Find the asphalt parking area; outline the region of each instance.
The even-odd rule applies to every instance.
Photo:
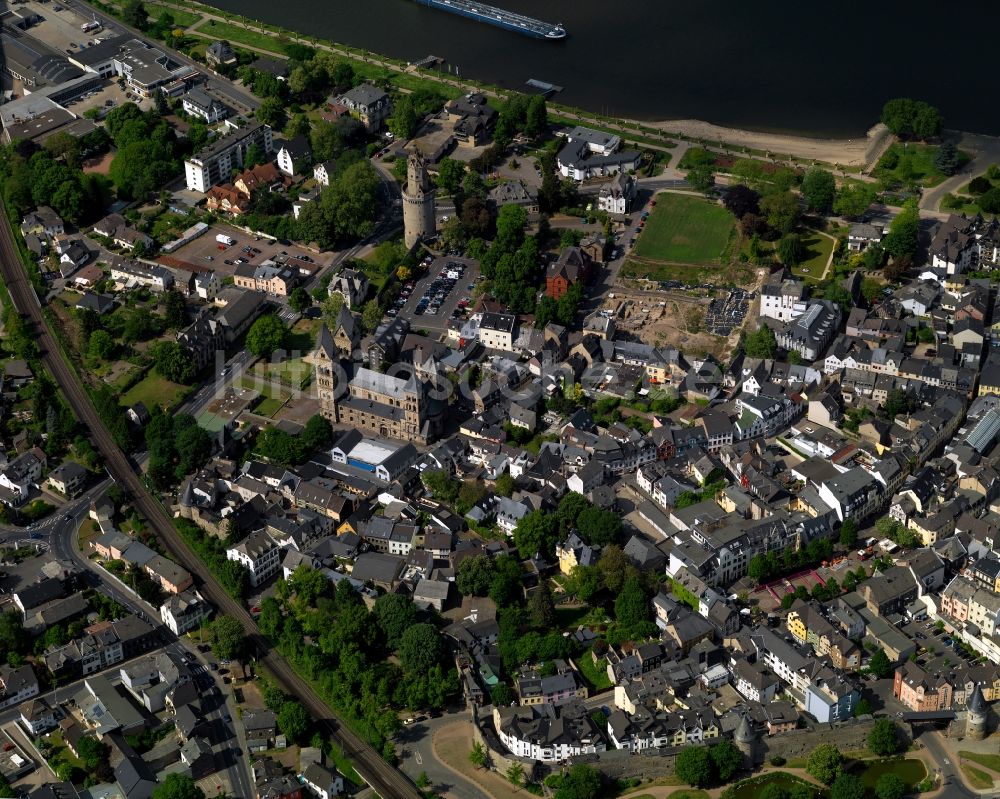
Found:
[[[402,305],[391,307],[388,312],[391,317],[397,315],[409,320],[412,329],[423,329],[439,333],[447,330],[451,319],[462,320],[468,317],[466,313],[454,314],[463,302],[464,308],[471,309],[473,303],[472,288],[480,277],[478,261],[452,256],[443,256],[432,259],[427,268],[427,273],[409,288],[405,287],[399,299],[404,301]]]

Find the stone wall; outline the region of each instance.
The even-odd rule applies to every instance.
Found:
[[[872,718],[854,719],[836,726],[819,725],[811,729],[801,729],[773,736],[764,736],[758,743],[757,760],[765,762],[777,756],[787,759],[806,757],[817,745],[829,743],[846,752],[865,749],[868,734],[876,721]],[[642,778],[653,779],[673,774],[676,757],[681,748],[670,748],[633,755],[624,750],[613,750],[576,759],[572,762],[586,762],[598,769],[608,777],[614,779]],[[474,740],[481,742],[489,752],[492,768],[503,775],[512,763],[520,763],[527,773],[534,773],[537,780],[552,771],[559,771],[565,764],[545,765],[514,756],[503,747],[492,728],[492,717],[480,707],[472,710],[473,734]],[[900,733],[909,739],[909,730],[904,725]]]

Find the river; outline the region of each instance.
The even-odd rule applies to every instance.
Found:
[[[971,36],[942,39],[943,33],[971,25],[982,32],[1000,28],[1000,2],[977,4],[971,18],[953,18],[940,0],[848,0],[838,3],[726,0],[494,0],[494,4],[550,22],[563,22],[570,36],[562,42],[539,41],[416,4],[411,0],[336,0],[322,4],[312,0],[210,0],[217,7],[299,31],[410,61],[432,54],[447,59],[461,75],[518,90],[531,77],[565,87],[556,100],[596,112],[651,120],[698,119],[726,126],[820,136],[859,136],[877,120],[883,101],[896,95],[925,99],[943,110],[947,127],[1000,135],[1000,107],[992,103],[989,76],[994,69],[991,48]]]

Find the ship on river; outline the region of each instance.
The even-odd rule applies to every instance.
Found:
[[[472,0],[416,0],[419,4],[443,10],[534,38],[552,40],[564,39],[567,34],[562,24],[551,24],[509,11]]]

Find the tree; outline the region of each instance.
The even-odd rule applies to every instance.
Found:
[[[83,735],[78,741],[76,749],[78,756],[86,770],[91,774],[95,772],[102,762],[106,760],[110,752],[110,747],[92,735]]]
[[[443,638],[436,628],[426,622],[409,626],[402,635],[400,640],[399,653],[401,664],[406,672],[412,674],[426,673],[432,666],[440,664],[444,660],[445,646]]]
[[[856,545],[858,536],[857,531],[857,524],[851,519],[846,519],[841,526],[839,534],[839,541],[844,547],[852,548]]]
[[[258,121],[273,128],[282,128],[286,119],[285,103],[277,97],[267,97],[262,100],[255,114]]]
[[[875,796],[879,799],[902,799],[906,791],[906,786],[901,777],[893,773],[887,773],[880,776],[876,782],[874,788]]]
[[[377,301],[373,299],[363,305],[361,316],[361,323],[364,330],[368,333],[373,333],[377,328],[382,318],[382,310]]]
[[[267,358],[276,350],[284,348],[288,335],[288,326],[275,314],[267,314],[257,319],[250,328],[246,336],[245,345],[247,350],[257,357]]]
[[[919,228],[919,213],[915,202],[907,201],[902,210],[890,223],[889,231],[883,242],[884,249],[893,259],[909,262],[915,254],[918,246]]]
[[[878,718],[867,736],[867,747],[875,754],[879,756],[888,756],[896,753],[900,747],[900,736],[895,722],[889,718]]]
[[[496,572],[493,562],[488,555],[476,555],[462,560],[456,575],[456,587],[463,596],[487,596]]]
[[[829,791],[830,799],[865,799],[865,788],[860,778],[849,773],[843,772],[838,775],[831,786]]]
[[[713,764],[708,748],[700,745],[688,745],[678,755],[675,762],[675,773],[680,780],[694,787],[701,787],[710,783],[713,775]]]
[[[447,157],[442,159],[438,166],[437,184],[447,195],[456,195],[461,188],[463,179],[466,172],[466,165],[462,162]]]
[[[493,686],[490,693],[491,703],[496,707],[500,707],[509,706],[513,699],[513,693],[510,688],[506,683],[500,682]]]
[[[165,318],[167,327],[173,330],[178,330],[186,326],[187,322],[186,304],[182,295],[176,289],[171,289],[164,294]]]
[[[122,18],[125,23],[141,31],[145,31],[148,27],[149,21],[148,13],[142,0],[128,0],[122,10]]]
[[[727,187],[723,194],[723,205],[739,220],[749,214],[757,215],[760,211],[760,195],[755,191],[742,183],[738,183]]]
[[[833,205],[834,213],[850,219],[862,216],[868,209],[874,201],[876,194],[876,189],[873,184],[865,183],[851,183],[843,185],[836,195]]]
[[[196,374],[194,365],[188,354],[177,341],[160,341],[153,345],[149,351],[153,364],[161,375],[171,381],[186,384],[191,382]]]
[[[715,177],[713,169],[709,166],[697,166],[689,169],[685,179],[696,191],[707,192],[715,185]]]
[[[375,602],[373,608],[373,613],[375,620],[385,637],[386,645],[389,649],[394,650],[398,648],[404,633],[416,621],[416,611],[412,602],[406,597],[396,594],[387,594],[379,597]]]
[[[713,745],[710,750],[710,754],[716,777],[722,783],[728,782],[731,777],[743,766],[743,756],[739,749],[728,739],[724,739]]]
[[[515,545],[523,558],[529,558],[538,553],[547,558],[553,557],[558,535],[558,526],[556,518],[552,515],[537,509],[529,513],[519,520],[513,534]]]
[[[782,264],[793,267],[801,263],[806,258],[807,252],[806,248],[800,236],[795,233],[789,233],[781,238],[778,244],[778,253]]]
[[[980,195],[988,191],[992,188],[992,182],[986,177],[981,175],[972,179],[969,184],[968,187],[969,192],[974,195]]]
[[[763,554],[756,554],[751,559],[748,565],[748,576],[758,584],[763,582],[770,576],[771,570],[767,560]]]
[[[960,161],[958,150],[953,142],[949,140],[942,143],[938,149],[934,158],[934,165],[936,169],[946,175],[953,175],[957,171]]]
[[[220,660],[234,660],[241,661],[245,655],[247,644],[247,638],[243,627],[236,618],[228,616],[220,616],[211,624],[211,645],[213,651]]]
[[[619,545],[608,545],[602,552],[597,564],[604,586],[611,595],[617,595],[622,589],[628,579],[637,574],[637,570]]]
[[[583,540],[592,546],[603,547],[621,540],[623,528],[620,516],[611,511],[607,511],[593,507],[586,507],[579,514],[576,520],[576,529]]]
[[[588,764],[580,763],[572,766],[563,776],[554,794],[553,799],[598,799],[601,795],[602,784],[600,772]]]
[[[1000,187],[996,187],[988,190],[979,197],[977,202],[982,210],[987,213],[996,213],[1000,212]]]
[[[812,750],[807,760],[806,771],[820,781],[828,785],[834,782],[841,771],[843,763],[843,755],[835,744],[820,744]]]
[[[87,349],[88,356],[100,360],[105,360],[109,359],[116,349],[116,344],[114,338],[106,331],[102,329],[97,329],[90,336]]]
[[[469,753],[469,761],[477,768],[485,768],[488,759],[486,747],[480,741],[474,741],[471,749]]]
[[[548,128],[547,107],[544,95],[535,95],[528,101],[524,127],[524,134],[533,138],[542,134]]]
[[[833,175],[829,172],[820,168],[812,168],[807,172],[802,181],[801,190],[808,208],[813,211],[824,213],[831,208],[834,198],[836,187]]]
[[[855,716],[860,716],[872,714],[872,709],[870,701],[865,698],[861,698],[857,703],[855,707]],[[845,577],[845,584],[846,582],[846,575]]]
[[[532,627],[541,631],[546,631],[557,628],[558,624],[555,607],[551,591],[547,582],[543,583],[529,595],[527,606],[530,622]]]
[[[303,287],[299,286],[294,289],[291,293],[288,301],[291,308],[298,313],[302,313],[312,305],[312,298],[307,290]]]
[[[595,566],[577,565],[572,569],[565,587],[567,592],[577,597],[585,603],[589,603],[600,591],[602,587],[602,581],[600,569]]]
[[[524,768],[519,762],[512,762],[506,770],[505,775],[508,781],[514,786],[519,787],[523,784],[524,778]]]
[[[516,485],[514,478],[509,473],[505,472],[495,481],[494,491],[497,495],[510,498],[513,495]]]
[[[782,234],[788,233],[795,227],[799,214],[799,200],[789,191],[777,191],[767,195],[760,201],[761,212],[770,227]]]
[[[886,102],[883,108],[881,119],[893,134],[903,137],[914,137],[920,139],[934,138],[939,135],[943,126],[943,117],[937,109],[926,103],[906,98],[896,98]]]
[[[288,700],[283,703],[277,715],[277,721],[279,729],[290,740],[295,743],[301,743],[305,738],[311,724],[311,720],[305,708],[297,701]]]
[[[892,667],[887,655],[884,650],[880,648],[871,658],[869,662],[869,671],[880,679],[887,677],[891,671]]]
[[[747,356],[755,358],[761,358],[766,359],[773,358],[777,348],[777,344],[773,330],[769,326],[763,325],[753,333],[746,337],[744,344],[744,350]]]
[[[649,604],[646,592],[638,577],[633,576],[627,579],[615,600],[615,616],[620,626],[626,628],[648,621],[649,617]]]
[[[189,775],[173,773],[166,776],[161,784],[152,791],[152,799],[205,799],[205,794]]]

